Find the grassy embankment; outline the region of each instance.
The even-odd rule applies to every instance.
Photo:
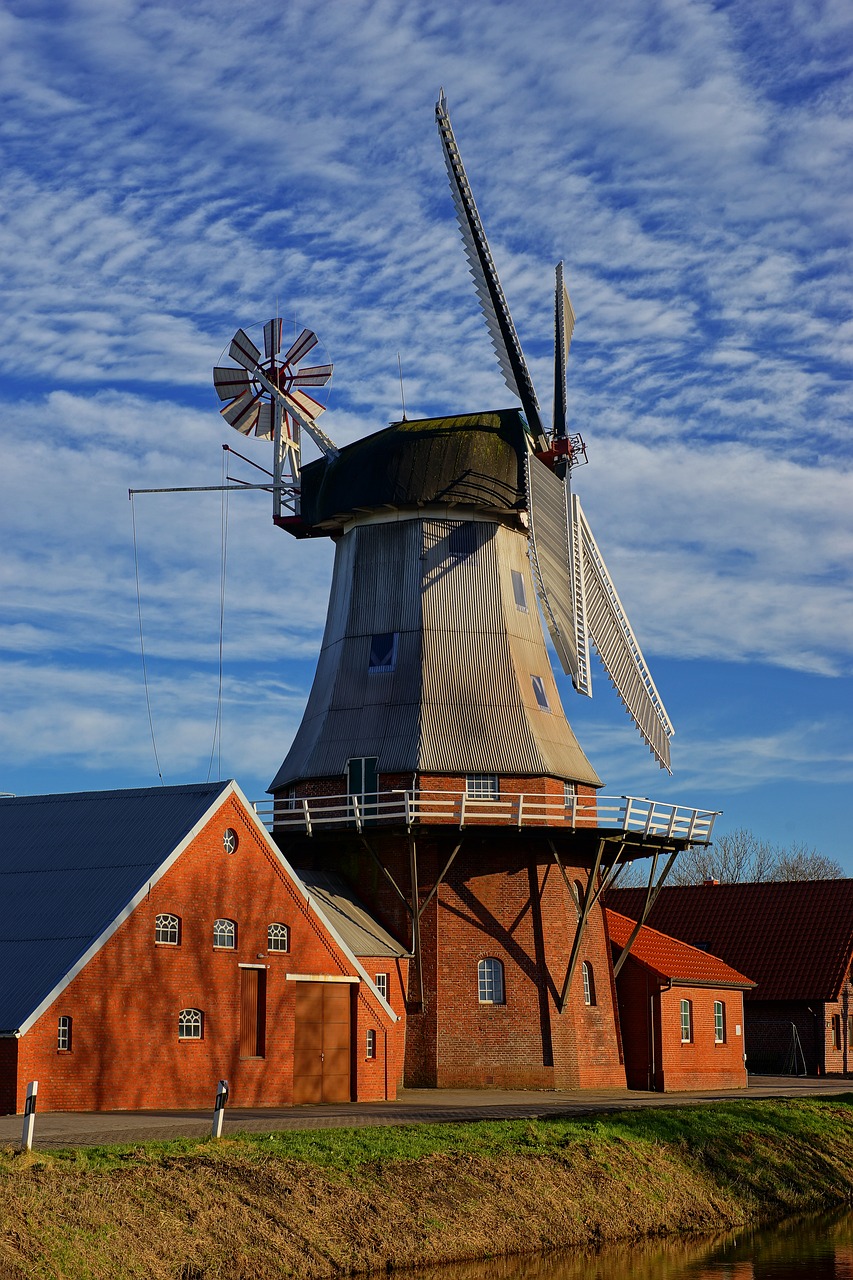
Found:
[[[744,1101],[671,1109],[652,1109],[595,1117],[230,1136],[220,1141],[190,1140],[27,1154],[0,1149],[0,1275],[4,1279],[212,1278],[325,1277],[365,1270],[673,1235],[709,1233],[853,1202],[853,1095],[833,1099]]]

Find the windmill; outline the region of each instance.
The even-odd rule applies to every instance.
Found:
[[[285,507],[294,518],[300,514],[301,434],[303,429],[327,457],[336,457],[339,451],[317,422],[326,405],[315,397],[331,380],[333,365],[327,362],[306,366],[303,362],[318,346],[319,340],[313,331],[304,328],[286,350],[282,352],[283,320],[275,316],[263,325],[264,356],[243,328],[238,330],[231,342],[227,355],[237,364],[215,367],[213,373],[214,386],[220,399],[225,402],[220,412],[227,422],[242,435],[272,440],[274,456],[273,487],[275,521],[286,524]],[[305,388],[311,388],[315,395],[308,394]]]
[[[613,686],[660,765],[671,773],[669,743],[674,731],[600,551],[576,495],[570,492],[571,469],[587,458],[582,438],[567,432],[567,360],[576,317],[564,281],[562,261],[556,267],[553,419],[551,433],[546,435],[539,404],[455,138],[442,89],[436,107],[436,118],[458,219],[470,267],[487,325],[507,386],[520,400],[530,431],[531,448],[526,461],[526,491],[530,530],[530,550],[538,596],[559,661],[579,694],[593,695],[588,646],[591,639]]]
[[[338,449],[317,424],[332,366],[316,361],[314,332],[304,329],[283,352],[280,321],[265,324],[263,350],[241,329],[213,375],[224,418],[239,432],[273,440],[273,482],[249,487],[273,489],[275,521],[297,538],[329,536],[336,548],[322,647],[304,715],[271,786],[273,835],[306,880],[343,901],[353,892],[409,950],[404,1079],[407,1084],[561,1087],[625,1084],[613,1003],[613,964],[599,897],[631,858],[650,858],[645,917],[679,850],[710,839],[714,813],[626,797],[603,797],[600,780],[565,716],[548,652],[537,599],[564,669],[580,694],[591,693],[589,640],[659,763],[668,768],[671,726],[569,479],[586,456],[583,440],[567,426],[566,368],[575,315],[558,265],[555,296],[555,390],[553,420],[547,428],[455,140],[442,91],[435,115],[467,255],[503,377],[521,407],[397,422]],[[307,433],[322,455],[303,464],[300,439]]]

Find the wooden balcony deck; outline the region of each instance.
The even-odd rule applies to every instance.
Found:
[[[290,798],[255,802],[254,809],[268,829],[286,833],[311,835],[320,830],[374,828],[378,826],[403,826],[410,831],[416,826],[443,824],[462,828],[479,825],[525,828],[622,830],[641,837],[646,836],[693,844],[709,844],[717,811],[709,811],[629,796],[577,796],[565,804],[548,795],[526,793],[486,799],[435,791],[407,790],[364,796],[343,795]]]

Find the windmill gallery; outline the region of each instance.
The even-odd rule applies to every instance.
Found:
[[[0,800],[13,888],[5,897],[4,988],[0,1008],[0,1111],[22,1109],[26,1080],[40,1079],[40,1105],[56,1109],[196,1106],[209,1101],[218,1078],[228,1079],[233,1101],[243,1106],[392,1098],[400,1086],[576,1088],[640,1082],[644,1088],[737,1087],[746,1084],[741,1029],[747,976],[644,923],[678,852],[711,840],[714,812],[608,795],[566,720],[547,652],[540,608],[563,669],[579,694],[591,696],[589,639],[630,716],[661,766],[669,769],[672,727],[570,480],[586,449],[566,423],[566,365],[574,318],[559,264],[555,295],[555,391],[552,427],[547,431],[441,94],[436,119],[470,268],[504,377],[522,407],[396,423],[339,450],[318,424],[330,363],[305,364],[319,344],[307,329],[284,352],[280,319],[265,324],[261,349],[240,329],[214,379],[226,420],[240,433],[271,439],[274,523],[297,538],[330,537],[335,543],[334,573],[319,662],[302,721],[270,788],[272,803],[254,807],[234,783]],[[648,871],[634,920],[605,913],[601,895],[637,859]],[[301,435],[316,442],[322,457],[302,466]]]

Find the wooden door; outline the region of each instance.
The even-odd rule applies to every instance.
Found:
[[[293,1080],[293,1104],[348,1102],[351,1098],[350,1075],[350,1046],[351,1004],[349,984],[313,982],[299,982],[296,987]]]
[[[240,1058],[264,1057],[265,1053],[266,994],[266,970],[254,968],[241,968]]]

